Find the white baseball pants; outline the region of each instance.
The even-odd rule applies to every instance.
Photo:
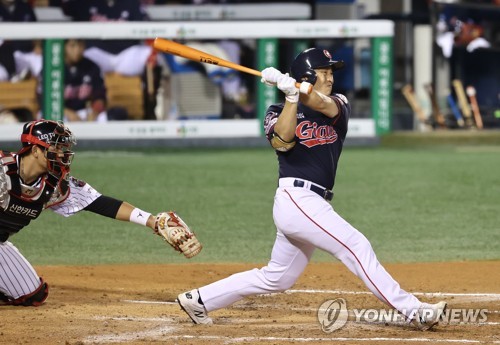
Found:
[[[12,243],[8,241],[0,243],[0,292],[9,297],[14,299],[31,294],[39,288],[41,284],[40,278],[32,266]]]
[[[335,212],[330,204],[309,189],[293,186],[293,178],[280,179],[280,185],[276,192],[273,211],[274,220],[277,227],[277,235],[269,263],[265,267],[235,274],[229,277],[200,288],[199,292],[208,312],[225,307],[250,295],[280,292],[292,287],[307,265],[315,249],[318,248],[331,254],[344,263],[350,271],[359,277],[376,297],[391,307],[396,309],[411,320],[421,304],[415,296],[401,289],[399,285],[378,261],[367,238]]]

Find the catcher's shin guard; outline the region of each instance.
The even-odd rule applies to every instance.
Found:
[[[9,304],[10,299],[4,294],[5,293],[0,292],[0,305],[7,304]]]

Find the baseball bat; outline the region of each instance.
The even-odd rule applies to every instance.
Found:
[[[432,107],[432,112],[435,122],[442,128],[446,128],[446,124],[444,116],[440,109],[432,84],[425,84],[424,87],[428,94],[431,101]]]
[[[160,51],[198,62],[211,64],[233,69],[242,72],[261,77],[262,75],[260,71],[246,67],[224,59],[215,56],[179,43],[169,40],[156,37],[153,43],[154,48]],[[296,87],[303,93],[311,94],[312,90],[312,85],[310,85],[308,89],[301,88],[301,83],[296,82]]]
[[[462,82],[458,79],[454,79],[452,82],[456,94],[458,99],[459,105],[464,115],[466,124],[469,126],[473,125],[472,124],[472,116],[471,109],[469,105],[467,100]]]
[[[465,123],[461,113],[454,99],[452,93],[448,94],[447,99],[448,103],[453,114],[457,121],[458,126],[460,127],[464,127]]]
[[[466,88],[466,92],[469,97],[476,124],[477,129],[483,129],[483,125],[482,118],[481,116],[479,107],[476,96],[476,90],[473,86],[469,86]]]
[[[403,95],[416,115],[419,121],[427,126],[428,126],[428,124],[426,120],[426,116],[423,110],[418,101],[411,85],[410,84],[406,84],[402,89],[401,91]]]

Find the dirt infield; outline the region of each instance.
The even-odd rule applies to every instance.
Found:
[[[339,263],[311,263],[304,274],[289,293],[251,297],[228,308],[211,313],[215,324],[211,326],[195,326],[174,302],[178,293],[257,266],[244,264],[131,265],[74,267],[52,266],[37,267],[38,272],[50,283],[51,294],[45,305],[35,308],[1,306],[0,311],[0,344],[60,344],[71,345],[120,343],[129,344],[315,344],[418,344],[423,342],[445,344],[468,343],[500,344],[500,261],[408,264],[394,264],[385,266],[405,289],[414,292],[435,293],[418,297],[431,303],[445,298],[452,309],[487,309],[487,321],[462,324],[451,322],[428,332],[421,332],[403,323],[372,323],[356,320],[351,315],[345,327],[330,333],[323,332],[317,319],[317,308],[326,300],[342,297],[347,301],[348,309],[385,308],[375,297],[368,293],[360,281]]]

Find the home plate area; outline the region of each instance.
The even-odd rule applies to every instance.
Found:
[[[373,314],[366,313],[359,317],[360,310],[390,310],[368,292],[361,282],[339,263],[311,263],[295,286],[285,293],[249,297],[227,308],[210,313],[215,325],[194,325],[175,302],[176,296],[181,292],[201,286],[235,273],[260,266],[255,264],[220,264],[73,266],[49,266],[36,268],[51,286],[51,295],[44,306],[36,308],[0,307],[0,344],[63,344],[68,345],[101,344],[303,344],[418,344],[427,342],[433,344],[500,344],[500,278],[491,272],[500,272],[500,263],[493,261],[475,262],[399,264],[386,265],[387,270],[400,282],[404,289],[414,292],[421,300],[431,303],[446,299],[449,309],[457,311],[457,316],[427,332],[419,331],[400,318],[392,320],[375,319]],[[347,305],[345,325],[330,332],[324,331],[318,319],[318,309],[326,300],[344,299]],[[462,311],[472,311],[468,315],[476,316],[463,321]]]

